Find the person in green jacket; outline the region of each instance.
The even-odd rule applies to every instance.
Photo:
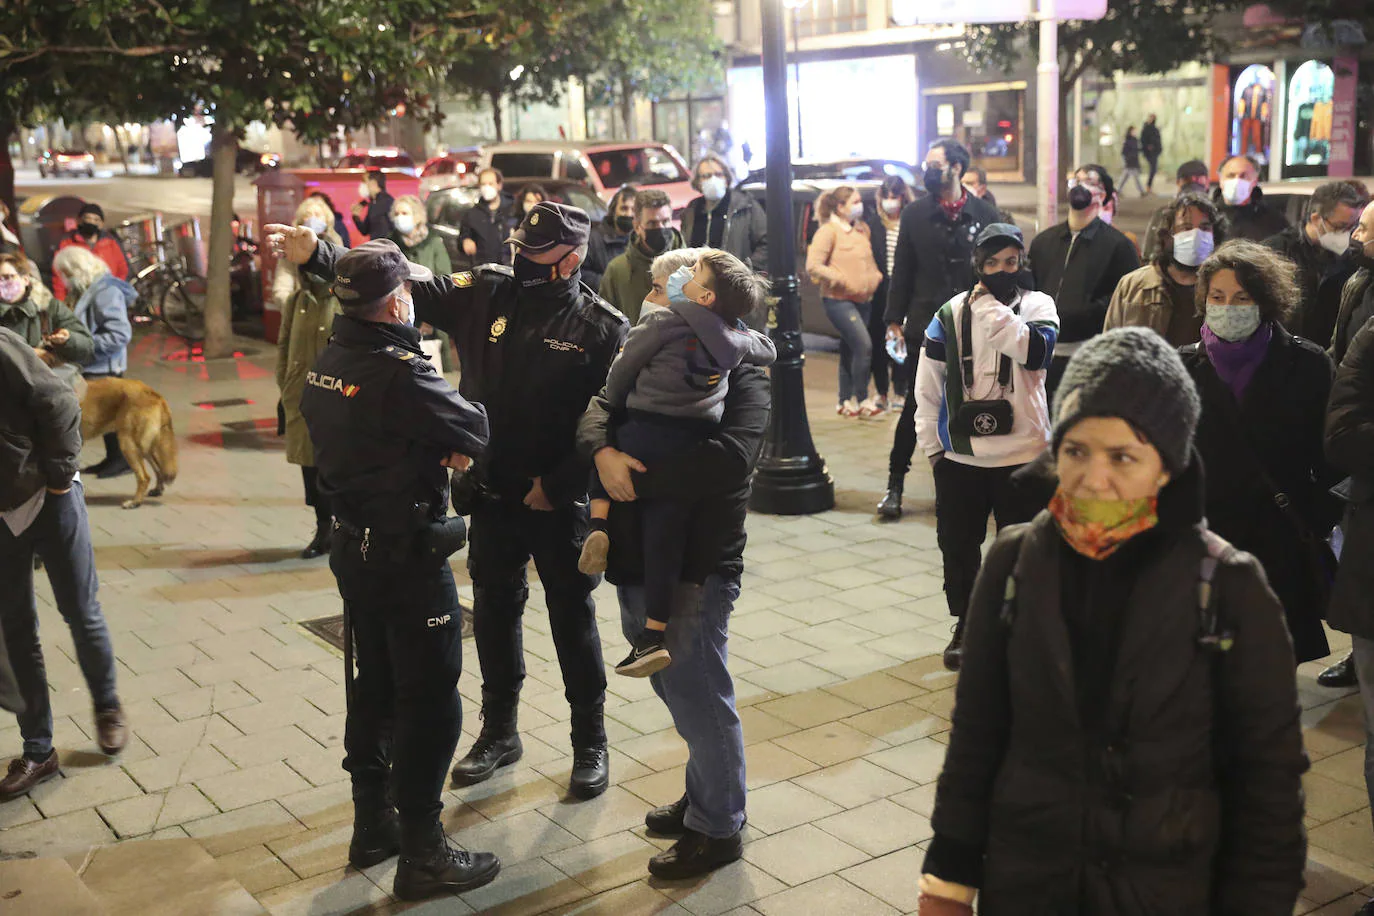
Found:
[[[391,208],[391,219],[394,230],[390,237],[399,247],[408,260],[428,268],[437,276],[449,276],[453,271],[450,258],[442,238],[428,229],[425,207],[417,196],[407,195],[397,199]],[[435,337],[442,342],[441,354],[442,370],[447,372],[456,370],[454,349],[447,334],[423,322],[420,327],[423,338]]]
[[[328,283],[298,269],[286,259],[277,262],[273,285],[273,297],[281,313],[276,370],[276,380],[280,393],[287,461],[301,468],[306,504],[313,508],[316,518],[316,533],[301,555],[305,560],[321,556],[329,550],[332,525],[332,512],[327,498],[318,490],[318,477],[312,443],[299,406],[306,383],[306,377],[331,336],[333,323],[341,308]],[[295,225],[310,227],[319,237],[336,244],[341,244],[332,224],[332,212],[319,198],[307,198],[296,210]]]
[[[90,332],[73,311],[57,300],[36,276],[36,271],[21,254],[0,254],[0,325],[14,332],[32,348],[47,350],[64,362],[80,366],[91,362],[94,356],[94,343]]]
[[[624,314],[633,325],[638,322],[644,300],[652,290],[651,265],[655,257],[667,251],[684,247],[682,236],[672,225],[673,215],[670,197],[662,190],[648,189],[637,192],[634,201],[633,227],[630,240],[625,250],[607,265],[599,289],[600,296]]]

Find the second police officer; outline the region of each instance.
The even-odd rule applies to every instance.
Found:
[[[449,480],[445,466],[461,467],[483,450],[489,436],[485,411],[456,393],[421,354],[408,286],[433,277],[428,269],[409,263],[393,241],[373,240],[339,257],[334,289],[343,310],[334,320],[330,342],[307,375],[300,408],[314,444],[320,484],[335,514],[330,560],[344,604],[346,645],[356,646],[358,675],[346,688],[345,767],[351,776],[355,818],[348,862],[361,870],[400,853],[393,891],[405,901],[473,889],[494,879],[501,865],[492,854],[460,852],[448,846],[439,816],[446,773],[460,736],[461,610],[448,557],[463,545],[463,519],[448,516]]]
[[[447,332],[456,344],[462,365],[461,394],[486,406],[491,425],[490,443],[467,476],[472,525],[468,564],[474,587],[474,632],[482,676],[482,733],[452,773],[460,786],[481,782],[522,756],[516,713],[525,671],[520,620],[528,597],[527,566],[532,557],[544,590],[551,631],[571,711],[572,771],[568,790],[578,798],[593,798],[608,788],[609,771],[603,715],[606,681],[592,593],[599,579],[577,571],[578,557],[589,526],[586,495],[591,465],[575,449],[576,426],[590,399],[599,392],[628,331],[628,320],[580,281],[580,266],[586,252],[591,221],[582,209],[545,201],[532,208],[509,240],[518,251],[511,268],[487,263],[470,271],[411,284],[417,319]],[[312,246],[298,229],[301,240],[292,247],[307,271],[330,277],[343,250],[324,241]]]

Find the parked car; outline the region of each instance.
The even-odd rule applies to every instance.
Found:
[[[598,142],[516,141],[492,146],[485,151],[484,163],[500,170],[508,182],[514,179],[565,179],[586,183],[605,203],[626,183],[663,190],[670,196],[675,213],[685,207],[698,193],[690,187],[690,172],[681,155],[670,145],[654,142]]]
[[[430,228],[442,237],[455,271],[474,267],[470,257],[463,253],[458,241],[463,213],[477,203],[479,196],[475,187],[450,187],[434,191],[424,200]],[[549,200],[582,208],[587,212],[593,224],[603,219],[607,211],[606,204],[584,183],[562,179],[513,179],[506,182],[504,189],[518,201],[528,185],[537,184],[544,189]]]
[[[89,178],[93,178],[95,174],[94,166],[95,162],[94,156],[89,152],[73,150],[56,150],[48,149],[43,152],[38,163],[39,176],[43,178],[65,175],[84,175]]]
[[[350,149],[333,164],[332,169],[381,169],[401,172],[413,177],[419,173],[411,156],[403,150],[393,147]]]
[[[794,180],[802,181],[828,179],[856,181],[863,180],[881,181],[892,175],[902,177],[911,188],[918,191],[922,186],[922,172],[911,164],[900,160],[851,158],[825,161],[800,160],[792,163]],[[761,183],[765,181],[766,169],[761,168],[750,171],[743,184]]]
[[[279,168],[281,164],[281,155],[271,152],[261,152],[242,147],[236,151],[235,171],[240,174],[259,174],[266,171]],[[202,159],[180,163],[178,174],[182,177],[195,177],[210,178],[213,173],[213,159],[208,155]]]
[[[443,188],[461,186],[477,185],[477,174],[481,159],[481,147],[470,147],[462,150],[453,150],[430,159],[425,163],[420,172],[420,196],[423,200],[432,192]]]

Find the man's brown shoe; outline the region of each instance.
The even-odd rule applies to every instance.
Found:
[[[59,771],[58,753],[54,749],[45,761],[36,762],[22,755],[11,762],[6,777],[0,781],[0,801],[8,801],[26,794],[34,787],[56,776]]]
[[[97,710],[95,714],[95,723],[97,731],[97,744],[108,757],[116,755],[124,749],[128,739],[127,728],[122,708],[115,707],[109,709]]]

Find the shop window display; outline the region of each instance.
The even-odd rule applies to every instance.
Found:
[[[1271,156],[1272,122],[1275,97],[1275,76],[1271,68],[1261,65],[1251,65],[1243,70],[1234,85],[1231,139],[1231,155],[1251,155],[1262,164],[1267,163]]]
[[[1308,61],[1296,68],[1290,81],[1287,100],[1287,149],[1284,164],[1291,166],[1324,166],[1330,162],[1331,135],[1335,74],[1331,67],[1319,61]]]

